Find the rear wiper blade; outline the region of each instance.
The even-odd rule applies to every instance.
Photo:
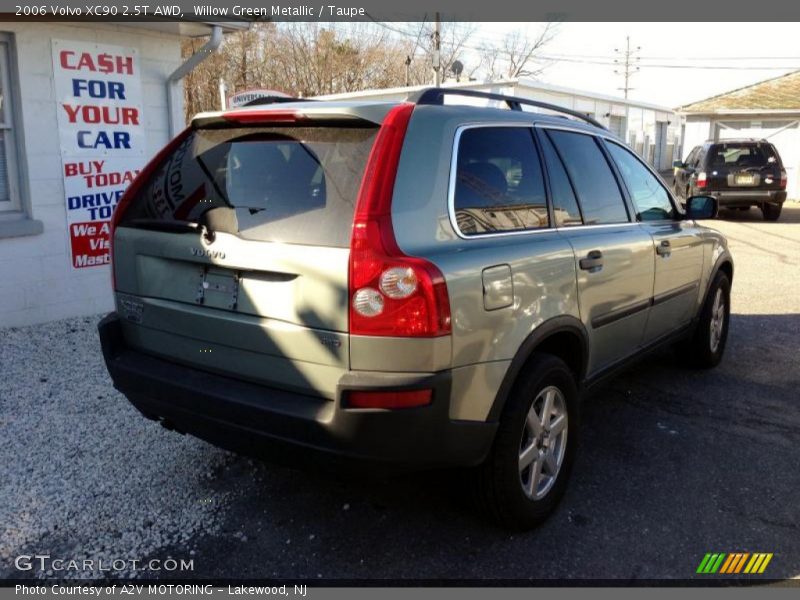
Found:
[[[176,220],[164,220],[149,218],[135,218],[125,222],[123,226],[143,229],[176,233],[188,233],[199,232],[203,230],[202,226],[195,222]]]

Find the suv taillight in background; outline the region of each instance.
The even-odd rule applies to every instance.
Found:
[[[697,177],[696,183],[696,187],[700,188],[701,189],[705,188],[707,184],[707,174],[704,172],[700,172]]]
[[[435,337],[451,333],[450,308],[446,284],[440,271],[431,263],[423,259],[405,255],[397,245],[391,222],[391,203],[400,155],[406,130],[415,105],[403,104],[390,110],[383,122],[369,158],[360,190],[354,219],[349,268],[350,333],[356,335],[414,337]]]
[[[787,173],[784,169],[781,169],[780,176],[780,188],[782,189],[786,189],[788,180]]]

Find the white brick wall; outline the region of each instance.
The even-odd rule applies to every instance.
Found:
[[[86,24],[30,24],[2,23],[0,31],[14,34],[18,61],[19,85],[30,198],[33,218],[42,221],[45,232],[34,236],[0,239],[0,328],[42,322],[70,316],[79,316],[112,310],[110,267],[94,267],[77,270],[71,269],[57,122],[57,107],[54,94],[51,39],[77,40],[139,48],[140,54],[141,77],[144,100],[143,113],[149,155],[153,154],[169,140],[165,86],[166,78],[180,63],[180,41],[177,36],[121,26]]]

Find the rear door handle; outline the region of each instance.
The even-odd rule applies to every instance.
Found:
[[[671,245],[669,240],[662,240],[656,249],[657,254],[665,258],[670,256],[671,252]]]
[[[579,260],[579,265],[582,270],[586,270],[590,272],[595,272],[601,270],[603,265],[603,261],[602,252],[598,250],[591,250],[586,257]]]

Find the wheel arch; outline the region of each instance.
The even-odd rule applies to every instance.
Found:
[[[709,292],[717,275],[717,273],[721,271],[725,273],[732,285],[734,272],[733,260],[729,253],[727,252],[718,257],[711,272],[703,294],[702,302],[700,302],[695,320],[697,320],[704,307],[708,297]]]
[[[550,319],[536,327],[523,342],[512,360],[500,386],[486,420],[493,421],[498,420],[517,379],[534,354],[544,352],[560,358],[568,365],[575,375],[576,383],[580,389],[585,379],[589,348],[587,332],[582,322],[573,316],[559,316]]]

